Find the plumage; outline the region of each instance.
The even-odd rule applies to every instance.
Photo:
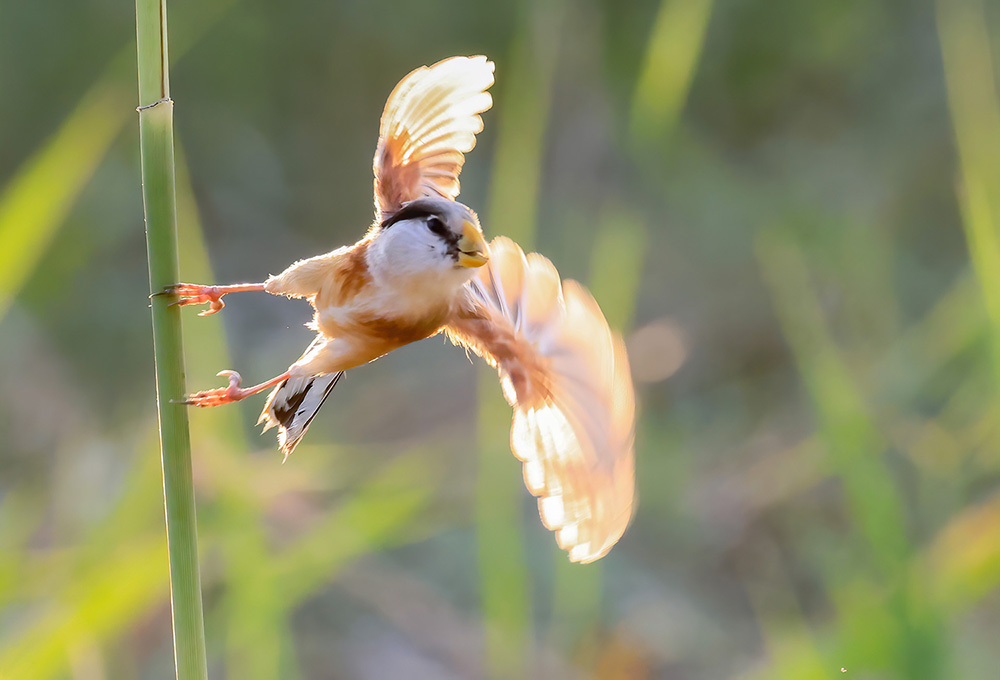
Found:
[[[240,388],[240,375],[228,370],[229,387],[191,394],[185,403],[206,407],[232,402],[273,387],[258,422],[277,428],[279,445],[287,459],[345,371],[402,346],[445,331],[452,341],[473,351],[497,369],[504,395],[514,410],[510,439],[512,451],[522,461],[525,486],[537,497],[540,516],[572,561],[588,562],[603,556],[624,533],[632,513],[634,489],[634,396],[624,344],[609,328],[594,298],[578,282],[562,281],[549,259],[534,253],[526,255],[514,242],[499,236],[487,247],[476,213],[456,200],[465,153],[471,150],[483,125],[480,114],[490,108],[494,66],[484,56],[452,58],[411,72],[392,90],[383,113],[374,161],[375,221],[358,243],[295,263],[263,283],[214,286],[179,284],[168,289],[181,305],[210,303],[209,315],[220,310],[225,293],[254,290],[310,300],[316,338],[297,361],[278,377],[250,388]]]
[[[634,398],[627,356],[621,338],[612,334],[596,302],[581,285],[573,281],[562,282],[550,261],[534,252],[526,257],[514,242],[500,236],[490,243],[490,262],[469,285],[469,304],[446,330],[453,341],[474,351],[498,370],[505,397],[514,408],[511,436],[512,451],[522,460],[525,485],[537,497],[541,518],[573,561],[590,562],[606,554],[624,532],[631,516],[633,501],[634,456],[633,451]]]
[[[278,385],[271,393],[257,422],[264,425],[262,432],[275,427],[279,427],[278,444],[286,459],[295,449],[318,411],[343,375],[343,370],[330,374],[300,378],[288,378]]]
[[[389,96],[381,120],[379,141],[373,162],[376,220],[381,222],[401,208],[405,202],[422,197],[439,197],[454,200],[460,192],[459,175],[464,163],[464,154],[474,149],[477,134],[484,128],[481,114],[492,106],[492,97],[486,90],[494,83],[494,65],[483,56],[448,58],[432,66],[418,68],[402,79]]]

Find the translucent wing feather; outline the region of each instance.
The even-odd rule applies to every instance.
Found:
[[[423,197],[441,197],[453,200],[460,193],[459,177],[464,161],[464,154],[474,148],[477,134],[484,128],[480,114],[492,106],[492,98],[487,91],[494,81],[494,64],[482,56],[449,58],[431,66],[418,68],[405,77],[390,94],[381,119],[380,138],[373,162],[376,220],[382,221],[401,207],[404,202]]]
[[[471,349],[498,369],[505,397],[514,409],[510,444],[515,455],[523,461],[524,482],[531,493],[539,497],[539,516],[574,562],[590,562],[606,554],[623,534],[632,515],[634,495],[634,396],[627,356],[622,339],[611,332],[594,298],[575,281],[562,282],[550,261],[535,252],[526,256],[510,239],[498,238],[490,244],[490,262],[469,285],[470,308],[446,329],[453,341]]]

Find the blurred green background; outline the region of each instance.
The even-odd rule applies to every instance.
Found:
[[[630,348],[640,407],[637,435],[638,510],[630,530],[609,556],[592,566],[569,565],[540,521],[506,443],[509,415],[493,375],[435,337],[348,373],[289,462],[253,426],[263,399],[191,414],[210,670],[212,678],[381,678],[996,679],[1000,665],[1000,60],[1000,6],[987,0],[701,0],[486,3],[287,2],[174,0],[170,4],[171,77],[176,122],[182,277],[199,282],[258,281],[289,263],[357,240],[371,220],[371,163],[382,105],[395,83],[413,68],[456,54],[487,54],[497,62],[495,104],[462,176],[462,201],[479,210],[487,235],[506,234],[548,255],[564,275],[587,283]],[[173,673],[138,158],[133,6],[119,2],[0,3],[0,679],[168,678]],[[233,367],[253,383],[281,372],[310,341],[306,303],[243,293],[208,320],[184,313],[189,388],[216,387],[216,371]]]

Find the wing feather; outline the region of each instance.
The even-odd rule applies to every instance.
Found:
[[[490,262],[468,286],[470,308],[446,329],[453,341],[474,351],[498,369],[505,396],[514,409],[511,433],[511,450],[523,463],[524,484],[538,499],[540,518],[574,562],[590,562],[606,554],[623,534],[632,515],[634,500],[634,395],[627,356],[622,339],[611,331],[595,300],[584,287],[573,281],[562,282],[552,263],[535,252],[526,256],[510,239],[498,238],[490,244]]]
[[[268,397],[257,422],[264,425],[262,433],[277,426],[279,447],[286,459],[295,449],[309,427],[313,419],[343,375],[344,371],[316,376],[289,378],[278,384]],[[302,356],[307,355],[325,342],[324,336],[317,336],[310,344]]]
[[[287,379],[278,385],[269,396],[257,422],[264,425],[262,432],[274,427],[278,427],[278,445],[286,459],[293,452],[309,427],[313,419],[343,375],[343,370],[335,373],[322,375]]]
[[[380,137],[373,163],[376,219],[381,222],[401,207],[403,203],[423,197],[441,197],[454,200],[460,191],[459,176],[464,163],[464,154],[474,149],[477,134],[484,128],[481,114],[492,106],[492,97],[487,91],[494,81],[494,64],[483,56],[450,58],[415,70],[402,79],[389,96],[381,120]]]

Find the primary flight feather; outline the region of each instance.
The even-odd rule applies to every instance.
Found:
[[[344,372],[409,343],[443,332],[497,369],[505,397],[514,409],[510,448],[523,463],[525,486],[537,497],[541,519],[573,561],[590,562],[606,554],[623,534],[632,514],[634,491],[634,395],[623,340],[610,330],[595,300],[578,282],[561,280],[551,261],[536,253],[524,254],[514,241],[498,236],[487,247],[477,214],[456,200],[465,153],[472,150],[483,123],[480,114],[490,108],[494,65],[483,56],[451,58],[411,72],[392,91],[384,109],[374,161],[375,220],[365,236],[353,245],[295,263],[263,283],[214,286],[181,283],[167,289],[180,305],[209,303],[202,316],[220,311],[227,293],[254,290],[308,299],[315,311],[312,326],[318,334],[302,356],[281,375],[251,388],[242,388],[239,373],[224,370],[230,386],[191,394],[184,403],[205,407],[230,403],[273,387],[258,422],[278,429],[279,446],[287,458]]]

